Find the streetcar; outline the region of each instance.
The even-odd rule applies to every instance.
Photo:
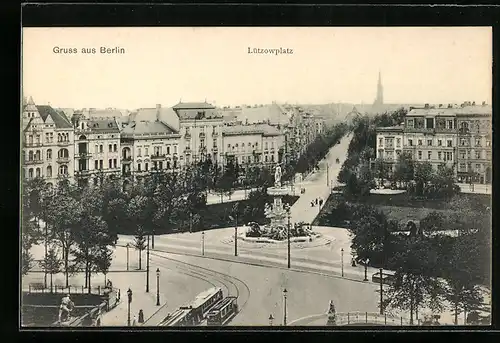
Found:
[[[208,312],[218,303],[223,299],[223,293],[221,288],[211,288],[201,293],[188,305],[182,306],[175,312],[169,316],[162,322],[161,326],[193,326],[200,325],[207,315]]]
[[[227,324],[238,312],[237,297],[233,296],[229,296],[214,306],[210,311],[207,316],[207,326],[222,326]]]

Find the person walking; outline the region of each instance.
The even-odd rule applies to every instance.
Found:
[[[320,208],[321,207],[323,203],[323,199],[320,198],[319,203]]]
[[[318,205],[318,198],[315,199],[315,204]]]
[[[145,323],[144,322],[144,314],[142,309],[140,309],[138,315],[138,322],[141,324]]]
[[[137,319],[135,315],[133,317],[132,326],[137,326]]]

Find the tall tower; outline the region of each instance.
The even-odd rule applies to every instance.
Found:
[[[374,106],[378,106],[383,105],[383,88],[381,78],[381,74],[379,70],[378,82],[377,87],[377,93],[376,98],[374,102]]]

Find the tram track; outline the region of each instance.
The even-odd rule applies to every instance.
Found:
[[[165,261],[168,261],[175,266],[175,270],[171,268],[164,263],[155,260],[155,264],[159,264],[166,268],[178,271],[182,273],[207,282],[216,287],[221,287],[227,291],[227,296],[235,296],[238,300],[238,309],[239,307],[238,315],[244,309],[247,304],[251,294],[250,289],[246,283],[240,279],[225,273],[202,267],[159,254],[152,252],[149,254]]]

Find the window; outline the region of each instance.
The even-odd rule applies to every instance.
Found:
[[[412,139],[408,139],[408,144],[409,146],[413,146],[413,140]]]
[[[486,139],[485,145],[487,146],[485,147],[490,147],[491,146],[491,142],[490,139]]]
[[[52,150],[50,149],[48,149],[46,154],[47,156],[47,160],[53,159],[52,158]]]
[[[447,147],[452,147],[452,140],[447,140]]]
[[[413,128],[414,126],[414,120],[412,119],[408,119],[407,122],[407,127],[409,128]]]
[[[480,151],[476,151],[475,153],[476,157],[476,159],[481,159],[481,152]]]
[[[428,140],[427,143],[428,146],[432,146],[432,140]]]
[[[102,171],[103,167],[103,160],[100,160],[99,163],[99,169],[101,169]]]
[[[274,162],[274,155],[275,154],[271,155],[271,162]]]
[[[28,140],[29,144],[33,144],[33,136],[31,135],[29,135]]]
[[[145,171],[148,171],[149,170],[148,165],[148,163],[145,163]]]
[[[108,168],[111,169],[112,169],[112,159],[109,159],[108,162]]]
[[[426,128],[429,129],[433,129],[434,127],[434,118],[426,118]]]
[[[166,148],[166,152],[169,156],[170,154],[170,146],[167,146]]]
[[[422,141],[420,138],[418,141],[418,145],[422,145]]]
[[[36,168],[36,177],[41,177],[41,172],[40,168]]]
[[[108,146],[109,149],[108,152],[112,152],[112,146],[110,143]]]
[[[476,138],[475,141],[475,146],[481,146],[481,138]]]
[[[418,159],[422,159],[422,151],[418,151]]]
[[[438,146],[442,146],[442,141],[440,138],[438,141]]]
[[[84,130],[84,123],[81,123],[81,129]]]
[[[32,179],[33,177],[33,168],[30,168],[28,172],[29,178]]]
[[[401,138],[397,138],[396,141],[396,147],[399,148],[401,147]]]
[[[95,148],[95,153],[98,153],[98,146],[96,143]]]
[[[475,167],[476,171],[480,171],[481,169],[481,164],[476,164]]]
[[[465,133],[469,131],[469,123],[467,122],[461,122],[460,125],[460,131],[463,133]]]
[[[170,169],[170,161],[166,161],[166,169]]]
[[[459,169],[462,171],[466,171],[466,164],[464,163],[460,163],[459,165]]]
[[[52,177],[52,168],[53,167],[49,166],[47,168],[46,176],[48,177]]]
[[[155,156],[159,156],[161,151],[160,148],[161,147],[154,147],[154,154]]]
[[[137,152],[137,156],[140,157],[141,155],[141,148],[138,148]]]
[[[175,156],[173,162],[173,167],[174,169],[177,168],[177,159]]]
[[[67,175],[68,173],[68,167],[65,165],[61,165],[59,168],[59,175]]]
[[[466,154],[465,150],[460,150],[460,153],[459,151],[461,159],[465,159],[466,158]]]
[[[117,159],[113,159],[113,162],[114,168],[117,168]]]
[[[99,148],[99,152],[102,153],[103,153],[103,145],[100,145]]]
[[[159,163],[159,169],[162,170],[163,168],[163,163],[161,160]]]
[[[177,145],[174,145],[174,154],[177,154],[177,147],[178,149]]]
[[[442,158],[442,152],[439,151],[438,154],[438,160],[441,160]]]
[[[451,152],[446,152],[446,160],[451,161],[453,160],[453,153]]]
[[[217,148],[217,140],[215,139],[213,139],[213,148]]]
[[[96,159],[95,164],[95,168],[93,169],[97,170],[98,168],[98,162]]]
[[[268,155],[265,155],[265,162],[268,162]]]
[[[229,143],[227,146],[227,150],[230,151],[231,150],[231,146]]]
[[[466,146],[467,144],[465,143],[467,143],[465,138],[461,138],[460,141],[460,145],[462,146]]]
[[[432,152],[430,151],[428,151],[427,159],[430,160],[432,156]]]
[[[268,150],[268,142],[265,142],[265,150]]]
[[[117,152],[117,144],[114,144],[113,147],[113,151],[116,152]]]
[[[140,173],[141,169],[141,163],[138,163],[137,168],[137,169]]]
[[[145,149],[145,155],[148,156],[149,155],[148,148],[147,146]]]

